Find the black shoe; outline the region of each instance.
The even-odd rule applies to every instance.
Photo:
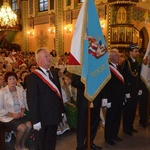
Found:
[[[130,131],[124,131],[125,134],[132,136],[134,134]]]
[[[138,133],[138,130],[134,129],[132,129],[133,134],[134,133]]]
[[[144,124],[140,123],[140,126],[144,128],[147,128],[147,124]]]
[[[113,137],[113,140],[118,141],[122,141],[124,140],[119,137],[117,135],[114,139]]]
[[[77,147],[76,150],[86,150],[86,149],[85,145],[84,147]]]
[[[92,143],[90,147],[91,149],[92,150],[103,150],[101,149],[103,148],[98,146],[93,143],[93,145]]]
[[[139,121],[139,125],[144,128],[146,128],[148,125],[146,121]]]
[[[112,140],[104,140],[110,145],[115,145],[115,142]]]

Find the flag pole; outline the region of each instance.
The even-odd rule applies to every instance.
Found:
[[[88,117],[87,124],[88,122],[87,129],[87,150],[90,150],[90,143],[91,145],[90,140],[90,133],[91,129],[90,131],[91,127],[91,123],[89,122],[91,122],[91,118],[90,107],[91,102],[88,100]]]
[[[148,92],[148,107],[147,112],[148,110],[147,117],[147,125],[149,125],[150,121],[149,123],[150,110],[150,92]]]

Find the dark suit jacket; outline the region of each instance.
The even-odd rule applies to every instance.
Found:
[[[85,86],[84,85],[81,81],[81,76],[80,76],[73,74],[72,79],[72,86],[76,87],[77,89],[77,106],[81,108],[87,108],[88,106],[88,101],[86,97],[84,95]],[[94,100],[93,102],[94,108],[101,107],[101,103],[102,95],[103,95],[101,91]]]
[[[139,80],[140,72],[140,68],[137,61],[134,62],[130,57],[124,61],[122,67],[122,71],[125,81],[125,83],[126,93],[130,93],[131,95],[132,98],[132,94],[137,95],[137,94],[139,87]],[[137,74],[138,74],[137,76],[133,76]],[[130,68],[129,66],[130,63]],[[131,72],[130,70],[131,67]],[[129,61],[129,65],[128,63]]]
[[[112,102],[114,104],[118,104],[122,105],[124,100],[125,100],[125,86],[121,80],[111,71],[111,78],[106,85],[103,90],[103,92],[106,98],[108,98],[108,102]],[[109,64],[113,66],[110,62]]]
[[[41,121],[42,125],[52,125],[59,124],[59,123],[61,119],[61,101],[60,99],[53,90],[36,75],[37,74],[32,73],[28,76],[27,81],[27,101],[31,118],[32,124],[35,124]],[[54,78],[56,86],[60,89],[60,85],[58,75],[55,71],[51,70],[51,72]],[[42,71],[39,67],[38,69],[41,71]]]

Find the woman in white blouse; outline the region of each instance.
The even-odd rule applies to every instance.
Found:
[[[32,128],[31,123],[26,117],[24,114],[26,105],[26,94],[24,90],[16,85],[17,81],[17,77],[16,73],[12,72],[7,72],[4,77],[4,79],[7,84],[7,86],[1,89],[0,90],[0,121],[4,123],[7,126],[14,131],[16,131],[16,138],[15,149],[18,150],[27,150],[27,148],[25,146],[25,142]]]

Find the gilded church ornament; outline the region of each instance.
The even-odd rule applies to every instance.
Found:
[[[45,31],[44,33],[42,29],[37,35],[36,38],[37,47],[39,48],[40,47],[46,47],[48,42],[48,38],[49,39],[47,34]]]

